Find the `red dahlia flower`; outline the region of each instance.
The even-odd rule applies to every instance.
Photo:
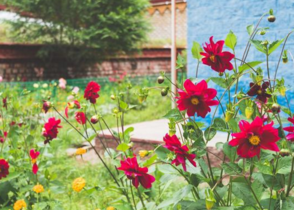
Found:
[[[3,177],[4,179],[9,173],[9,164],[6,160],[2,159],[0,159],[0,181]]]
[[[38,170],[38,166],[36,162],[37,162],[37,159],[40,154],[40,152],[33,149],[31,149],[30,152],[31,161],[33,165],[32,168],[32,172],[35,174],[37,174]]]
[[[242,120],[239,123],[239,125],[241,132],[232,134],[233,138],[228,144],[234,147],[238,145],[237,153],[240,157],[247,158],[251,158],[255,156],[259,157],[261,149],[270,150],[278,152],[279,149],[276,143],[280,138],[278,135],[278,129],[273,127],[273,122],[267,125],[263,125],[263,121],[260,117],[256,117],[251,124],[249,122]]]
[[[48,101],[43,101],[43,105],[42,108],[45,113],[47,113],[51,107],[51,103]]]
[[[81,112],[76,112],[75,114],[75,118],[78,123],[84,125],[86,122],[86,117],[85,113]]]
[[[147,189],[152,187],[152,183],[156,180],[155,179],[152,175],[147,174],[148,172],[148,168],[146,167],[139,167],[139,166],[137,162],[137,158],[135,157],[131,158],[128,158],[122,161],[121,160],[121,165],[118,169],[118,170],[124,171],[128,179],[132,180],[132,183],[137,189],[139,185],[139,182],[143,187]]]
[[[43,132],[42,135],[47,139],[43,142],[46,144],[50,142],[52,140],[57,137],[58,132],[58,128],[62,128],[62,126],[58,125],[62,122],[61,121],[60,119],[56,120],[54,117],[50,118],[49,117],[47,124],[46,122],[43,128]]]
[[[191,82],[191,80],[187,79],[184,83],[184,87],[186,91],[184,91],[180,89],[178,91],[180,96],[177,99],[178,108],[180,111],[187,110],[187,115],[190,116],[194,116],[196,112],[198,116],[202,116],[200,117],[205,118],[206,114],[211,111],[210,107],[208,106],[214,106],[219,104],[220,103],[216,100],[211,100],[216,96],[217,92],[215,89],[211,88],[207,88],[207,84],[205,80],[203,80],[197,84],[196,85]]]
[[[214,44],[213,37],[212,35],[210,38],[210,43],[205,43],[205,46],[203,46],[205,52],[203,52],[199,53],[203,56],[202,60],[203,64],[210,66],[214,71],[221,73],[223,73],[226,69],[231,70],[233,69],[233,65],[230,62],[235,56],[231,53],[227,51],[222,51],[223,49],[224,41],[222,40],[219,41],[215,43]]]
[[[4,136],[1,136],[0,139],[0,143],[4,143],[8,135],[8,134],[5,130],[4,132]]]
[[[283,130],[284,130],[288,132],[290,133],[288,135],[287,133],[286,139],[289,141],[294,142],[294,126],[291,125],[291,126],[283,128]],[[294,123],[294,117],[290,118],[289,116],[288,121],[291,122],[293,125]]]
[[[66,108],[65,109],[65,115],[68,119],[68,109],[74,109],[72,108],[80,109],[81,107],[79,101],[75,100],[71,102],[68,102],[68,104]]]
[[[177,166],[181,164],[182,164],[184,172],[185,170],[186,172],[186,159],[188,159],[191,164],[195,167],[196,167],[196,162],[193,160],[197,157],[196,156],[195,154],[189,154],[189,150],[187,146],[186,145],[182,145],[176,135],[171,136],[167,134],[166,134],[163,140],[164,140],[165,144],[164,147],[173,152],[176,154],[176,157],[171,163],[176,165]]]
[[[89,82],[84,92],[84,97],[86,100],[90,100],[91,103],[94,104],[96,103],[96,100],[99,96],[98,92],[100,89],[100,85],[97,83],[93,81]]]
[[[266,103],[267,102],[267,98],[270,98],[271,96],[270,94],[266,93],[266,90],[269,86],[269,82],[264,82],[261,87],[260,85],[254,83],[250,83],[250,90],[246,93],[250,96],[255,96],[257,95],[256,99],[259,99],[257,100],[264,102],[262,103]]]

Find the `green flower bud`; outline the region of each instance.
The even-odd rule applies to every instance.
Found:
[[[252,114],[253,116],[254,111],[253,107],[246,107],[245,111],[245,115],[247,119],[251,119]]]

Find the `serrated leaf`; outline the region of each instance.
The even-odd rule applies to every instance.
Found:
[[[235,34],[231,31],[230,31],[225,40],[225,45],[231,49],[234,50],[235,47],[237,43],[237,38]]]
[[[221,166],[224,170],[226,174],[233,175],[235,175],[242,172],[242,170],[236,163],[230,162],[228,163],[223,163]]]
[[[236,154],[237,148],[235,147],[230,146],[227,141],[226,143],[224,143],[223,147],[223,151],[225,155],[229,158],[231,162],[234,162],[237,156]]]
[[[157,159],[157,154],[154,155],[145,161],[143,164],[144,167],[147,167],[153,164]]]
[[[194,41],[193,44],[192,49],[191,49],[193,57],[198,60],[200,60],[202,56],[200,55],[200,51],[201,52],[203,51],[200,44],[199,43]]]
[[[226,122],[222,119],[220,118],[215,118],[212,127],[213,125],[213,128],[217,129],[215,130],[223,131],[227,130]]]
[[[182,116],[180,112],[176,107],[175,109],[173,109],[169,110],[167,114],[164,116],[162,117],[169,119],[173,118],[173,119],[177,121],[182,120]]]
[[[254,47],[259,51],[265,54],[267,53],[266,50],[265,46],[261,44],[263,42],[259,40],[250,40],[251,44],[253,44]]]
[[[287,174],[291,172],[292,161],[292,157],[288,156],[280,158],[278,164],[277,169],[277,173],[282,174]]]
[[[273,42],[269,45],[268,55],[269,55],[273,52],[281,45],[284,40],[285,39],[280,39],[282,40],[277,40]]]
[[[262,61],[251,61],[253,62],[249,62],[240,66],[239,67],[239,71],[242,72],[248,69],[250,69],[262,63]]]
[[[220,77],[211,77],[210,79],[216,84],[221,87],[223,88],[227,88],[228,87],[227,83],[225,79]]]
[[[204,135],[206,140],[209,141],[216,135],[217,131],[216,129],[212,127],[209,127],[205,130]]]

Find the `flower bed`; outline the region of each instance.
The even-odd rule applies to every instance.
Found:
[[[288,63],[288,54],[285,48],[290,32],[285,39],[269,42],[263,38],[269,29],[260,27],[260,20],[255,27],[248,26],[249,41],[241,58],[235,52],[237,37],[230,31],[225,40],[215,41],[211,36],[202,48],[196,41],[191,52],[198,62],[196,77],[174,84],[177,88],[177,93],[172,92],[169,88],[163,85],[164,80],[171,80],[163,73],[158,79],[159,86],[140,88],[136,95],[140,103],[149,100],[151,90],[158,90],[163,97],[168,97],[177,104],[177,108],[165,111],[169,129],[169,133],[162,133],[162,145],[158,145],[153,149],[141,149],[136,156],[134,145],[131,140],[132,127],[125,128],[125,117],[136,107],[128,100],[130,85],[110,97],[116,106],[112,111],[112,120],[116,122],[118,130],[112,130],[105,119],[104,115],[100,113],[97,104],[100,99],[101,87],[96,81],[90,81],[84,91],[83,98],[78,98],[74,93],[62,112],[48,99],[43,100],[42,108],[46,118],[39,114],[40,110],[28,106],[22,107],[22,98],[10,98],[8,92],[3,95],[1,115],[2,116],[0,174],[0,193],[1,208],[27,209],[72,209],[72,205],[64,208],[57,191],[63,188],[67,180],[59,178],[51,169],[58,161],[57,147],[64,139],[59,137],[63,129],[88,143],[97,156],[104,171],[102,176],[97,173],[90,177],[83,170],[70,180],[71,184],[62,192],[67,192],[70,203],[75,195],[80,199],[87,197],[89,204],[88,209],[150,210],[154,209],[216,209],[223,210],[284,209],[293,209],[294,201],[292,190],[294,186],[293,172],[294,168],[293,144],[294,138],[294,120],[288,98],[288,92],[283,79],[277,77],[280,63]],[[198,71],[202,65],[210,66],[212,71],[219,72],[219,77],[213,77],[206,80],[198,79]],[[268,56],[283,45],[274,75],[268,63]],[[218,132],[226,132],[228,141],[216,143],[216,148],[210,149],[207,144],[216,137]],[[252,47],[264,54],[265,61],[246,61]],[[105,195],[112,193],[112,198],[104,202],[95,203],[98,193]],[[113,141],[111,149],[102,131],[104,127],[108,129]],[[275,18],[271,10],[259,19],[268,15],[268,21],[274,22]],[[240,86],[240,80],[249,74],[250,82]],[[88,151],[78,147],[76,154],[82,157]],[[183,60],[180,56],[177,63],[180,70],[184,68]],[[95,147],[91,142],[98,136],[100,147]],[[221,93],[211,87],[213,83],[219,86]],[[54,112],[55,116],[47,116],[50,111]],[[29,116],[38,116],[36,120]],[[225,50],[224,46],[228,47],[229,51]]]

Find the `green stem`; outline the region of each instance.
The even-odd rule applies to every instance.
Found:
[[[133,191],[132,186],[131,179],[130,181],[130,188],[132,197],[133,203],[135,210],[137,210],[136,204]]]
[[[137,189],[139,198],[143,206],[143,209],[146,210],[147,210],[147,209],[144,202],[140,192],[138,188]]]
[[[198,74],[200,61],[198,60],[197,66],[196,69],[196,78],[198,78]]]
[[[288,197],[291,189],[290,185],[291,187],[291,184],[293,175],[294,163],[294,155],[292,158],[291,171],[289,176],[288,185],[286,196],[287,197]]]

